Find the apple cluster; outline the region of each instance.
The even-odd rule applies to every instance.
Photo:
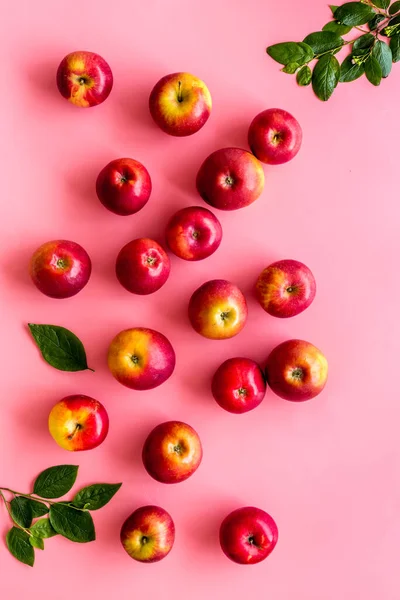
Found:
[[[200,197],[211,207],[221,210],[235,210],[248,206],[261,195],[264,185],[264,171],[261,163],[282,164],[293,158],[299,151],[302,139],[302,128],[293,116],[281,109],[268,109],[257,115],[250,125],[248,139],[251,152],[240,148],[223,148],[212,153],[201,165],[197,175],[196,186]],[[263,400],[268,386],[281,398],[292,401],[306,401],[318,395],[326,384],[328,368],[326,358],[312,343],[292,338],[271,351],[264,369],[252,359],[241,357],[231,358],[219,366],[210,383],[212,395],[220,407],[232,413],[240,414],[256,408]],[[175,367],[175,352],[169,340],[161,333],[149,328],[138,327],[122,331],[112,340],[108,352],[108,369],[119,383],[133,390],[147,390],[162,385],[172,374]],[[149,109],[154,121],[165,133],[175,136],[187,136],[196,133],[209,120],[212,104],[210,92],[203,81],[187,73],[175,73],[164,77],[154,86],[149,99]],[[196,471],[202,461],[202,445],[197,432],[187,423],[172,421],[160,424],[150,432],[143,446],[142,458],[145,469],[158,482],[169,484],[183,482]],[[221,278],[206,282],[193,292],[188,305],[188,317],[194,331],[207,338],[217,340],[229,339],[240,333],[245,325],[248,311],[245,296],[235,284]],[[31,279],[42,293],[57,299],[68,298],[80,292],[88,282],[91,274],[91,261],[86,251],[76,242],[56,240],[44,244],[33,253],[30,266]],[[261,306],[269,315],[280,318],[294,317],[311,305],[316,293],[315,279],[309,268],[298,260],[280,260],[264,269],[255,283],[255,294]],[[107,412],[100,402],[83,395],[65,397],[53,407],[49,416],[49,430],[56,442],[66,450],[77,451],[95,448],[106,439],[109,425]],[[268,556],[275,546],[278,538],[277,525],[269,514],[256,507],[241,507],[227,516],[220,526],[220,541],[223,552],[235,562],[249,564],[259,562]],[[110,161],[97,176],[96,191],[100,202],[109,210],[121,216],[133,215],[143,208],[149,200],[152,189],[151,177],[144,165],[130,157]],[[191,206],[178,211],[168,221],[165,232],[166,248],[184,261],[205,260],[218,249],[222,240],[221,222],[209,209],[202,206]],[[170,262],[166,249],[151,238],[133,239],[121,249],[116,259],[115,271],[118,281],[130,293],[147,296],[160,289],[170,276]],[[112,72],[105,60],[95,53],[79,51],[67,55],[58,68],[57,83],[60,93],[76,106],[90,107],[100,104],[109,96],[113,83]],[[174,544],[175,527],[171,516],[157,505],[138,508],[126,521],[121,528],[121,542],[131,558],[145,562],[155,562],[167,555]]]

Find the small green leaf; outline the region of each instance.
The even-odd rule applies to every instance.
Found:
[[[82,543],[90,542],[95,540],[95,532],[93,520],[89,512],[85,512],[63,504],[56,503],[51,505],[49,514],[51,524],[57,533],[72,541]]]
[[[335,18],[343,24],[350,26],[357,26],[365,24],[373,18],[376,14],[372,7],[369,6],[360,2],[351,2],[341,5],[335,12]]]
[[[121,487],[122,483],[114,484],[96,484],[88,486],[80,490],[75,496],[72,503],[75,507],[93,510],[98,510],[107,504]]]
[[[396,0],[389,8],[389,11],[388,11],[390,15],[393,15],[400,11],[400,0]]]
[[[58,534],[53,528],[48,518],[42,518],[35,522],[30,529],[31,532],[35,537],[39,537],[45,539],[50,538]]]
[[[311,83],[312,77],[312,72],[309,66],[305,65],[298,71],[296,79],[299,86],[307,86]]]
[[[390,74],[392,67],[392,52],[388,44],[383,41],[378,40],[375,45],[372,51],[372,55],[376,58],[381,67],[382,73],[382,77],[385,78]]]
[[[379,63],[374,56],[370,56],[365,63],[365,73],[368,81],[375,86],[379,86],[382,78],[382,71],[381,67]]]
[[[30,505],[28,499],[21,496],[15,496],[10,503],[11,514],[13,521],[19,525],[24,528],[29,528],[32,522],[33,515],[32,514],[32,510]]]
[[[289,64],[285,66],[282,70],[282,72],[289,74],[294,74],[297,70],[299,68],[299,64],[297,63],[289,63]]]
[[[390,39],[390,48],[392,52],[392,59],[394,63],[400,61],[400,35],[396,35]]]
[[[61,465],[48,468],[39,474],[34,484],[34,492],[35,494],[44,498],[58,498],[64,495],[71,489],[75,482],[78,470],[78,466],[70,465]]]
[[[352,28],[351,26],[347,26],[342,24],[337,21],[331,21],[324,25],[322,29],[324,31],[329,31],[334,33],[338,35],[339,36],[345,35],[350,32]]]
[[[29,541],[32,547],[44,550],[44,543],[42,538],[33,536],[29,536]]]
[[[16,527],[12,527],[7,534],[6,539],[6,543],[9,550],[12,555],[21,562],[29,566],[33,567],[35,558],[34,550],[29,541],[30,536],[27,533]]]
[[[314,92],[320,100],[327,101],[331,96],[338,83],[340,75],[340,66],[335,56],[328,54],[321,57],[315,66],[312,78],[312,83]]]
[[[287,42],[283,43],[278,43],[267,48],[267,54],[277,62],[286,66],[287,64],[295,62],[301,65],[310,61],[313,57],[313,52],[311,48],[302,42],[297,43],[293,42]]]
[[[312,49],[315,56],[319,55],[326,52],[336,50],[341,48],[343,44],[343,39],[335,33],[328,31],[323,31],[319,32],[315,32],[310,34],[304,39],[304,43],[306,43]]]
[[[86,353],[83,345],[77,336],[67,329],[59,326],[49,325],[29,324],[29,328],[34,339],[45,361],[56,369],[63,371],[80,371],[89,369],[87,362]]]
[[[333,16],[335,16],[335,13],[338,8],[338,6],[334,5],[329,5],[330,8]]]
[[[368,20],[368,26],[370,30],[371,31],[372,31],[376,30],[379,24],[385,19],[384,15],[380,14],[376,14],[369,22]]]
[[[361,36],[354,41],[353,46],[353,50],[362,49],[367,49],[371,47],[374,43],[375,39],[376,39],[375,36],[370,33],[368,33]]]
[[[379,8],[385,10],[389,7],[390,3],[390,0],[371,0],[374,5]]]
[[[353,62],[353,56],[349,54],[344,60],[341,66],[340,82],[350,82],[354,81],[360,77],[364,74],[364,68],[363,64],[357,64]]]

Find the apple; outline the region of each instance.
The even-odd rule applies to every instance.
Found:
[[[118,215],[125,216],[134,214],[141,210],[149,200],[152,188],[151,178],[146,168],[139,162],[130,158],[120,158],[112,161],[105,166],[98,175],[96,183],[96,193],[101,203],[109,210]]]
[[[59,446],[70,451],[78,451],[89,450],[95,448],[101,444],[107,436],[109,428],[109,419],[105,408],[100,402],[90,397],[83,395],[71,395],[64,398],[54,405],[49,415],[48,424],[50,433]]]
[[[50,297],[59,299],[71,297],[75,295],[83,289],[88,282],[91,274],[91,261],[89,256],[82,246],[72,241],[60,240],[54,240],[46,243],[39,247],[34,253],[30,262],[30,274],[33,282],[42,293]]]
[[[248,151],[238,148],[223,148],[214,152],[205,159],[198,172],[196,182],[197,189],[200,195],[209,205],[222,210],[236,210],[247,206],[254,202],[261,194],[264,188],[264,172],[261,164],[255,156]]]
[[[328,363],[322,352],[311,343],[296,339],[292,339],[282,343],[272,350],[267,360],[266,367],[266,379],[273,392],[286,400],[298,402],[312,399],[322,391],[326,384],[328,373]]]
[[[121,331],[111,342],[108,353],[108,365],[112,374],[117,381],[128,388],[136,390],[146,390],[155,388],[165,382],[173,373],[175,366],[175,352],[169,340],[162,334],[154,330],[147,328],[138,327]]]
[[[167,224],[166,233],[167,244],[170,250],[177,256],[185,260],[192,261],[196,261],[204,259],[213,254],[219,248],[222,238],[222,228],[220,223],[216,216],[206,208],[194,206],[182,209],[175,213]]]
[[[268,164],[276,165],[286,163],[295,157],[300,149],[302,141],[302,129],[298,122],[291,114],[284,110],[280,109],[269,109],[260,113],[255,117],[250,125],[248,135],[248,142],[251,149],[255,156],[261,161]]]
[[[160,561],[167,556],[173,547],[175,535],[175,528],[173,520],[167,511],[160,507],[151,505],[139,508],[132,513],[126,520],[122,526],[120,536],[121,542],[124,548],[130,557],[140,562],[151,563]]]
[[[57,72],[57,86],[62,96],[68,100],[73,104],[80,107],[91,107],[100,104],[106,100],[110,93],[113,85],[113,77],[111,69],[107,62],[100,56],[96,53],[85,51],[75,51],[64,57],[59,66]]]
[[[209,339],[226,339],[236,336],[243,328],[247,319],[247,304],[244,296],[238,287],[229,281],[217,279],[206,282],[195,291],[192,296],[189,303],[188,312],[189,318],[193,328],[198,333]]]
[[[239,414],[247,412],[255,408],[260,404],[264,397],[266,392],[266,385],[263,373],[261,367],[252,359],[238,357],[229,359],[222,363],[215,373],[212,380],[212,393],[216,401],[221,407],[229,412]]]
[[[132,293],[142,295],[147,295],[155,292],[161,288],[166,282],[170,273],[170,261],[168,256],[164,249],[156,242],[148,238],[140,238],[132,241],[125,245],[119,253],[116,262],[116,274],[119,281],[126,290]]]
[[[204,82],[191,74],[182,72],[167,75],[160,79],[154,87],[150,95],[149,102],[150,113],[156,124],[167,134],[180,137],[192,135],[202,128],[210,116],[212,105],[212,101],[210,93]]]
[[[281,260],[272,264],[262,271],[256,283],[256,295],[259,302],[263,309],[272,316],[283,318],[292,317],[301,313],[313,302],[316,292],[316,283],[313,275],[309,268],[301,262],[294,260]]]
[[[192,475],[200,465],[202,458],[202,447],[199,436],[191,426],[185,423],[177,421],[169,421],[156,426],[149,434],[144,444],[142,454],[143,464],[149,475],[159,482],[170,484],[182,482]]]
[[[265,560],[275,547],[278,540],[278,528],[273,518],[266,512],[261,509],[254,507],[243,507],[235,510],[228,515],[223,521],[220,527],[219,535],[221,548],[227,557],[239,564],[255,564]]]

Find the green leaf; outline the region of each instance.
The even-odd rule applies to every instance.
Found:
[[[289,64],[285,66],[282,70],[282,72],[289,74],[294,74],[297,70],[299,68],[299,64],[297,63],[289,63]]]
[[[384,15],[380,14],[376,14],[369,22],[368,20],[368,26],[370,30],[371,31],[372,31],[376,30],[379,24],[385,19]]]
[[[35,522],[30,529],[30,530],[34,536],[45,539],[50,538],[58,534],[53,528],[48,518],[42,518]]]
[[[312,73],[310,67],[307,65],[305,65],[298,71],[296,79],[299,86],[307,86],[311,83],[312,77]]]
[[[313,51],[314,55],[319,55],[326,52],[335,50],[341,48],[343,44],[343,39],[335,33],[328,31],[323,31],[319,32],[315,32],[310,34],[305,38],[303,43],[306,43]]]
[[[42,355],[46,362],[55,368],[62,371],[79,371],[88,369],[86,354],[82,341],[69,330],[59,326],[49,325],[29,324],[29,328],[34,339],[40,350]]]
[[[331,21],[324,25],[322,29],[324,31],[329,31],[334,33],[338,35],[339,36],[345,35],[350,32],[352,28],[351,26],[347,26],[342,24],[337,21]]]
[[[8,549],[13,556],[21,562],[32,567],[33,567],[35,558],[34,550],[29,541],[29,536],[27,533],[16,527],[12,527],[7,534],[6,538],[6,542]]]
[[[389,7],[390,3],[390,0],[371,0],[374,5],[379,8],[385,10]]]
[[[44,550],[44,543],[42,538],[33,536],[29,536],[29,541],[32,547]]]
[[[366,23],[372,19],[376,14],[372,7],[369,6],[360,2],[350,2],[344,4],[338,8],[335,12],[335,18],[343,24],[350,26],[357,26],[362,25]]]
[[[370,33],[368,33],[361,36],[354,41],[353,46],[353,50],[362,49],[367,49],[371,47],[376,39],[375,36]]]
[[[385,78],[390,74],[392,67],[392,52],[388,44],[383,41],[378,40],[375,45],[372,51],[372,55],[376,58],[381,67],[382,73],[382,77]]]
[[[388,11],[390,15],[393,15],[400,11],[400,0],[396,0],[389,8],[389,11]]]
[[[27,500],[31,508],[33,518],[37,518],[45,515],[49,512],[49,508],[42,502],[32,499],[28,498]]]
[[[396,35],[390,39],[390,48],[392,52],[392,59],[394,63],[398,62],[400,59],[400,35]]]
[[[338,6],[334,5],[329,5],[330,8],[332,12],[333,16],[335,16],[336,11],[338,8]]]
[[[372,84],[379,87],[382,77],[382,70],[380,65],[374,56],[370,56],[365,63],[365,73],[368,80]]]
[[[341,66],[340,82],[350,82],[354,81],[360,77],[364,74],[364,64],[357,64],[353,62],[353,56],[349,54],[344,60]]]
[[[10,503],[11,514],[13,521],[19,525],[24,528],[29,528],[32,522],[33,515],[32,514],[32,510],[30,505],[28,499],[20,496],[15,496]]]
[[[114,484],[96,484],[88,486],[80,490],[75,496],[72,503],[75,506],[79,508],[87,508],[90,510],[98,510],[107,504],[121,487],[122,483]]]
[[[321,57],[315,66],[312,78],[313,89],[318,98],[323,101],[327,101],[331,96],[339,80],[340,74],[340,66],[335,56],[328,54]]]
[[[277,62],[286,66],[287,64],[295,62],[302,65],[313,59],[313,50],[306,44],[301,42],[297,43],[293,42],[286,42],[284,43],[278,43],[267,48],[267,54]]]
[[[85,512],[63,504],[56,503],[51,505],[49,514],[51,523],[56,532],[72,541],[82,543],[90,542],[95,540],[95,532],[93,520],[89,512]]]
[[[34,484],[34,492],[35,494],[44,498],[58,498],[64,495],[71,489],[75,482],[78,470],[78,466],[70,465],[61,465],[48,468],[39,474]]]

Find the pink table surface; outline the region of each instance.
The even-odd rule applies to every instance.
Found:
[[[302,90],[265,55],[266,44],[300,38],[330,20],[325,0],[276,2],[271,0],[163,0],[96,2],[68,0],[4,1],[2,18],[1,169],[1,357],[0,484],[27,491],[35,475],[47,466],[68,462],[81,465],[78,486],[98,481],[125,482],[114,502],[95,514],[98,541],[81,546],[60,538],[49,540],[33,571],[13,560],[2,543],[8,524],[4,507],[0,506],[0,595],[8,600],[66,600],[71,598],[232,599],[256,597],[271,600],[398,600],[400,594],[398,563],[400,520],[398,357],[400,279],[398,275],[399,231],[398,175],[400,66],[377,90],[364,80],[341,86],[328,104],[318,102],[309,90]],[[228,145],[246,146],[247,125],[260,110],[278,106],[293,112],[304,128],[304,143],[298,158],[284,166],[266,168],[266,188],[261,198],[248,209],[219,215],[225,231],[222,247],[212,258],[194,265],[172,257],[172,275],[163,290],[145,299],[128,294],[115,280],[114,261],[119,248],[134,237],[149,236],[162,241],[166,219],[179,207],[201,203],[193,185],[200,162],[213,150]],[[293,336],[309,340],[322,349],[330,362],[330,379],[325,391],[316,399],[298,406],[268,394],[259,409],[240,417],[221,411],[210,396],[210,377],[222,360],[240,354],[262,361],[276,344]],[[166,333],[177,350],[177,367],[173,378],[154,391],[139,393],[121,387],[106,369],[106,350],[117,331],[132,326],[148,326]],[[213,114],[201,133],[185,139],[170,138],[152,124],[146,103],[153,84],[164,74],[179,70],[191,71],[208,83],[214,102]],[[139,459],[143,442],[151,427],[168,418],[187,421],[198,430],[204,445],[204,463],[187,482],[168,488],[147,476]],[[92,257],[94,268],[88,288],[71,300],[57,301],[42,296],[29,281],[27,266],[32,251],[44,241],[63,237],[81,243]],[[189,296],[195,288],[209,278],[226,278],[239,284],[249,299],[249,321],[244,331],[229,342],[206,341],[191,330],[186,313]],[[296,258],[308,264],[317,278],[318,296],[309,311],[289,321],[267,316],[251,297],[255,279],[262,267],[279,258]],[[71,392],[92,395],[104,403],[111,419],[110,435],[102,446],[91,452],[70,454],[58,447],[47,432],[47,416],[54,402]],[[251,568],[234,565],[221,554],[217,538],[219,523],[230,510],[250,503],[271,512],[280,527],[280,541],[268,560]],[[53,79],[60,59],[74,49],[90,49],[103,55],[112,67],[116,83],[108,102],[94,110],[79,110],[60,98]],[[95,176],[110,159],[130,155],[146,164],[155,185],[150,203],[137,215],[127,219],[110,214],[99,204],[94,192]],[[147,503],[161,504],[173,515],[177,530],[175,547],[169,557],[156,565],[140,565],[127,556],[118,542],[121,523],[134,508]],[[27,321],[59,324],[74,330],[84,342],[95,373],[62,373],[47,366],[40,358],[26,330]]]

